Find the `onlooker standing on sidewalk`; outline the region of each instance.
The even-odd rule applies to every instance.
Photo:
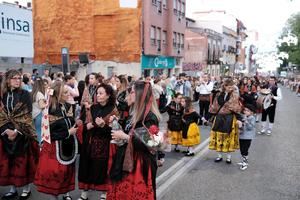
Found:
[[[269,136],[271,135],[274,122],[276,109],[277,101],[279,101],[282,99],[282,95],[281,90],[278,86],[277,88],[276,79],[273,75],[269,79],[269,84],[266,86],[264,87],[270,89],[270,90],[272,94],[272,101],[270,107],[266,108],[268,109],[263,109],[262,114],[262,129],[259,133],[259,134],[263,134],[265,133]],[[267,117],[268,115],[269,119],[269,126],[267,126],[267,121],[266,123]]]
[[[37,138],[40,145],[41,143],[41,136],[42,118],[43,114],[42,113],[43,109],[47,106],[46,97],[45,98],[46,90],[44,80],[40,79],[42,78],[37,78],[33,85],[33,89],[31,94],[32,100],[32,108],[33,108],[32,112],[32,116],[34,123],[37,135]]]
[[[187,80],[186,75],[185,73],[181,73],[180,75],[179,73],[179,79],[176,83],[174,88],[176,92],[181,94],[185,97],[191,97],[191,87],[192,87],[190,82],[191,81]]]
[[[208,76],[208,74],[204,74],[200,80],[200,84],[196,87],[196,91],[199,92],[199,114],[205,118],[205,120],[208,120],[209,118],[209,112],[208,114],[210,103],[210,98],[211,92],[213,89],[213,82],[209,81]],[[202,120],[201,123],[202,125]]]
[[[79,92],[78,87],[75,83],[75,77],[74,77],[70,75],[66,75],[64,78],[65,81],[65,85],[70,95],[69,96],[67,102],[68,103],[72,105],[73,113],[73,114],[75,118],[75,114],[76,104],[78,102],[75,102],[74,98],[79,96]]]
[[[255,126],[256,122],[254,114],[256,110],[255,106],[254,106],[250,104],[245,104],[243,112],[244,114],[242,122],[240,121],[238,121],[240,129],[241,130],[239,138],[240,146],[241,158],[241,162],[237,164],[241,165],[240,166],[240,169],[243,170],[247,169],[248,165],[248,151],[250,147],[252,141],[255,137]]]

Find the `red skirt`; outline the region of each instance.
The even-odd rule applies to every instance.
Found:
[[[85,183],[81,182],[78,183],[79,189],[86,190],[90,190],[105,191],[109,190],[111,188],[112,184],[110,180],[111,179],[107,178],[106,182],[107,183],[98,185]],[[115,155],[116,151],[116,145],[111,143],[109,149],[109,156],[108,165],[108,169],[107,174],[108,172],[108,177],[109,177],[109,173],[112,165],[113,157]],[[99,170],[101,170],[100,168]]]
[[[37,142],[35,141],[30,142],[29,148],[27,150],[23,155],[17,157],[12,159],[12,158],[9,159],[7,154],[3,151],[3,144],[1,139],[0,142],[0,186],[2,186],[13,185],[17,187],[21,187],[31,183],[33,182],[38,162],[39,154],[39,147]]]
[[[137,159],[137,163],[135,171],[131,173],[127,176],[123,178],[123,180],[112,185],[111,189],[108,191],[107,196],[107,200],[134,200],[152,200],[156,199],[155,196],[155,191],[153,191],[152,178],[151,173],[151,169],[149,166],[149,174],[147,183],[145,183],[142,173],[141,165],[141,161]]]
[[[41,153],[40,154],[40,158],[35,178],[34,183],[36,185],[39,192],[50,194],[56,196],[60,194],[64,194],[71,191],[75,189],[75,163],[68,165],[63,165],[58,162],[56,156],[56,146],[54,141],[50,144],[44,142]]]

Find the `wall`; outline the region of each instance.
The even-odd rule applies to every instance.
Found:
[[[93,60],[112,60],[118,62],[139,62],[141,51],[140,31],[141,11],[141,0],[139,0],[139,4],[137,9],[119,8],[119,0],[67,0],[63,1],[49,0],[33,0],[33,7],[34,25],[35,39],[34,43],[35,51],[34,64],[44,63],[47,59],[52,64],[61,64],[61,59],[60,52],[62,47],[68,47],[70,52],[70,61],[74,60],[78,60],[78,52],[88,52]]]

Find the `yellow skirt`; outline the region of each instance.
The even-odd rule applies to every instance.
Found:
[[[239,135],[237,121],[235,117],[234,116],[232,126],[232,130],[230,134],[221,132],[216,132],[211,130],[210,134],[209,149],[211,150],[215,150],[218,152],[233,152],[237,149],[239,149]]]
[[[193,146],[199,144],[200,144],[200,140],[201,136],[200,130],[197,124],[195,123],[191,123],[193,124],[190,124],[188,129],[187,138],[182,138],[182,146],[187,146],[185,147]]]
[[[180,144],[181,146],[182,142],[182,132],[180,131],[170,131],[169,129],[168,134],[171,139],[171,143],[172,145],[176,145]]]

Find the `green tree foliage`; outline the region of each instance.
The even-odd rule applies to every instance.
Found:
[[[288,20],[285,27],[283,29],[280,39],[282,39],[288,36],[289,33],[291,33],[298,38],[298,44],[289,44],[286,42],[284,42],[278,45],[278,48],[279,52],[285,52],[289,54],[288,62],[290,62],[296,65],[300,66],[300,11],[299,13],[292,15]],[[287,62],[286,61],[281,64],[286,66]]]

